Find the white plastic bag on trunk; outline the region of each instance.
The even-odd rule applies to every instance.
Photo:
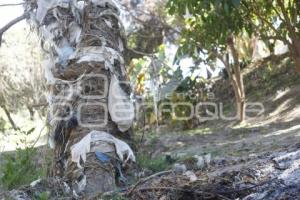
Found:
[[[91,143],[94,142],[101,141],[106,142],[110,144],[114,144],[116,152],[120,160],[124,163],[128,162],[130,160],[134,162],[135,162],[135,157],[133,152],[129,145],[123,141],[116,138],[110,134],[105,132],[99,131],[91,131],[90,133],[83,138],[77,143],[72,146],[71,147],[71,151],[72,161],[77,163],[78,168],[82,168],[80,164],[80,157],[85,163],[86,159],[86,154],[90,152],[91,152]],[[126,155],[126,158],[123,157]]]
[[[113,75],[111,79],[110,87],[109,91],[108,106],[109,112],[113,121],[117,124],[120,131],[124,132],[128,130],[132,125],[134,118],[134,108],[133,104],[130,100],[129,97],[123,90],[120,86],[119,82],[115,76]]]

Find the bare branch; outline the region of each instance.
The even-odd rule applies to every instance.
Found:
[[[24,4],[26,3],[11,3],[9,4],[0,4],[0,7],[13,6],[25,5]]]
[[[27,18],[29,14],[28,13],[24,13],[24,14],[18,17],[11,21],[10,22],[0,29],[0,45],[1,47],[2,37],[4,32],[5,32],[14,25],[23,20]]]

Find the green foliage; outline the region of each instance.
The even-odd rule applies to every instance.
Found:
[[[296,0],[284,0],[272,1],[258,0],[254,2],[243,0],[241,3],[241,7],[247,14],[247,18],[244,19],[248,21],[255,27],[256,34],[266,41],[267,45],[272,49],[274,45],[275,40],[280,40],[287,44],[288,43],[287,37],[294,39],[296,27],[299,29],[300,25],[300,20],[299,16],[300,12],[300,2]],[[273,42],[269,41],[273,38]]]
[[[5,164],[1,165],[0,171],[2,175],[0,178],[0,182],[2,183],[5,188],[10,189],[29,183],[36,179],[41,175],[41,171],[37,170],[35,164],[33,160],[34,155],[36,154],[36,150],[32,148],[25,148],[24,150],[20,149],[17,149],[16,152],[15,156],[9,155],[5,155],[4,158],[4,163]]]
[[[174,0],[169,0],[167,6],[171,15],[178,15],[185,18],[186,25],[181,35],[180,46],[177,57],[179,60],[182,56],[189,55],[199,60],[199,54],[202,53],[206,54],[212,51],[220,51],[222,52],[226,50],[227,38],[231,35],[237,35],[244,31],[248,32],[250,35],[253,31],[251,25],[244,17],[247,14],[241,9],[239,9],[240,5],[240,0],[217,0],[219,1],[211,0],[190,0],[186,1]]]
[[[27,131],[20,131],[20,133],[24,135],[24,138],[20,139],[20,143],[25,144],[25,149],[17,148],[15,154],[3,154],[3,162],[0,166],[0,182],[6,189],[10,189],[26,184],[30,183],[38,178],[43,175],[44,171],[43,169],[37,169],[34,159],[37,153],[36,149],[33,147],[28,145],[27,142],[26,137],[31,134],[34,130],[34,128]]]
[[[271,61],[262,65],[261,67],[253,71],[245,76],[245,87],[248,94],[246,95],[251,95],[257,98],[262,98],[266,96],[274,93],[274,91],[281,90],[285,90],[286,88],[294,86],[300,82],[298,74],[295,73],[293,69],[291,59],[281,60],[279,63]],[[257,90],[257,86],[265,89],[263,90]]]
[[[192,128],[197,125],[195,120],[190,118],[193,111],[190,106],[184,105],[185,104],[179,105],[183,102],[187,102],[194,106],[201,102],[205,102],[209,100],[209,92],[207,89],[207,85],[210,82],[199,76],[189,76],[184,79],[180,83],[175,91],[171,93],[168,97],[158,102],[158,106],[162,108],[165,112],[161,112],[159,117],[160,123],[167,124],[170,128],[175,129],[181,129]],[[174,107],[175,104],[179,104]],[[186,120],[181,120],[184,119]]]
[[[50,196],[51,195],[47,192],[43,192],[39,194],[38,195],[36,199],[37,200],[48,200]]]
[[[153,158],[147,154],[143,154],[141,153],[137,155],[137,162],[138,166],[144,169],[148,169],[152,171],[153,173],[166,170],[169,166],[169,165],[166,161],[164,157],[161,157]]]
[[[294,0],[287,1],[283,0],[274,1],[264,0],[251,1],[245,0],[188,0],[184,1],[178,0],[169,0],[167,5],[168,10],[171,15],[178,15],[185,19],[185,28],[182,33],[182,37],[180,41],[181,48],[179,50],[178,57],[188,54],[198,57],[199,53],[204,50],[209,51],[216,50],[220,51],[225,49],[228,35],[232,35],[237,36],[246,33],[250,35],[254,34],[264,40],[271,51],[275,50],[274,49],[275,40],[280,40],[287,44],[292,45],[287,38],[294,40],[300,37],[296,30],[300,28],[300,1]]]

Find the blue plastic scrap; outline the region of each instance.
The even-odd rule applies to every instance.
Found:
[[[102,162],[105,163],[109,162],[110,161],[110,157],[103,153],[99,151],[96,151],[95,154],[97,159]]]

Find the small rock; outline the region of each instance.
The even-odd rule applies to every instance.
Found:
[[[187,169],[186,165],[182,164],[178,164],[177,162],[174,166],[175,172],[178,173],[183,173],[187,171]]]

